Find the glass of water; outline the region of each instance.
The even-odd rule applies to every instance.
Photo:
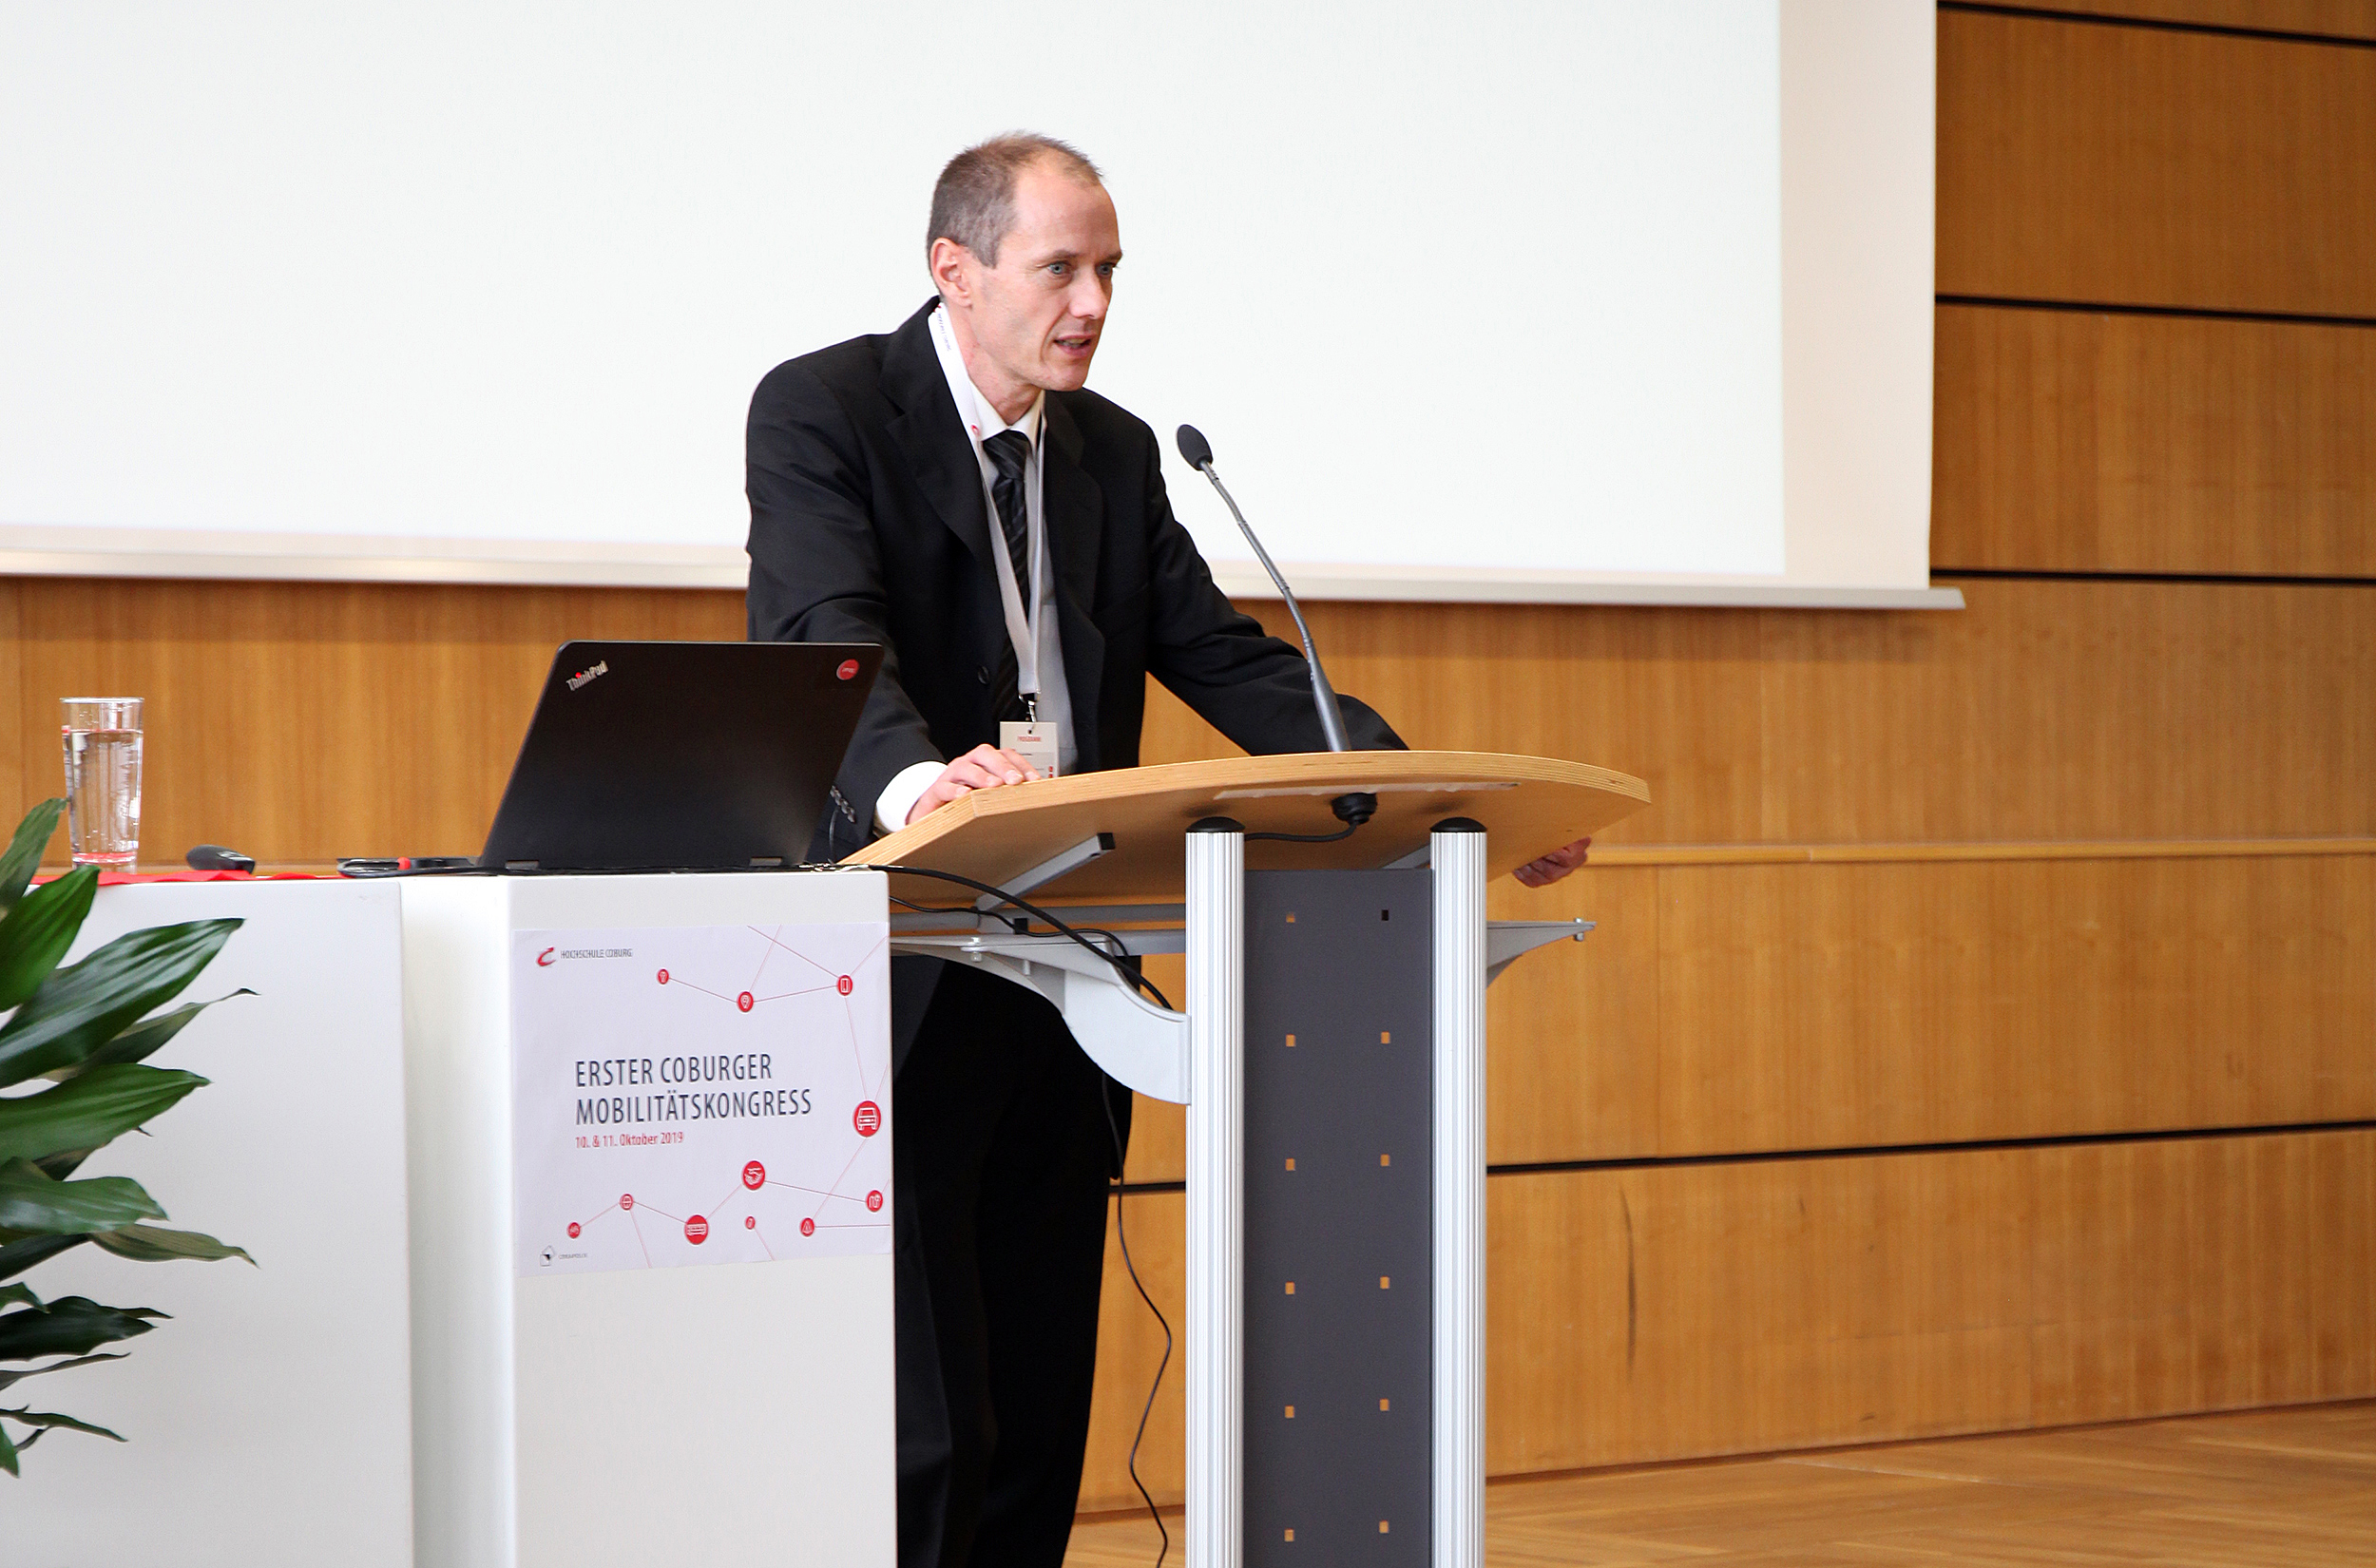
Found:
[[[142,698],[78,698],[62,699],[62,734],[72,861],[77,865],[95,865],[106,870],[130,871],[137,862],[142,794]]]

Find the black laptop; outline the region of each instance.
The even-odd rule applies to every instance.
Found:
[[[803,861],[883,654],[878,645],[756,642],[570,641],[558,650],[478,864],[488,870],[743,870],[789,866]]]

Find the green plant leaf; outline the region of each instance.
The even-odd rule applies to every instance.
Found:
[[[38,803],[20,822],[6,851],[0,854],[0,912],[7,912],[18,902],[39,864],[40,856],[55,831],[58,820],[67,804],[63,796]]]
[[[41,1305],[40,1299],[29,1287],[19,1284],[0,1288],[0,1307],[10,1305],[25,1305],[37,1307]]]
[[[8,1434],[5,1425],[0,1425],[0,1469],[5,1469],[11,1477],[21,1477],[18,1449]]]
[[[169,1315],[150,1309],[122,1309],[105,1306],[78,1295],[54,1300],[38,1309],[24,1309],[0,1315],[0,1360],[31,1360],[53,1355],[81,1356],[105,1344],[149,1332],[154,1320]]]
[[[201,1233],[136,1224],[91,1234],[90,1241],[110,1252],[134,1261],[217,1260],[237,1256],[255,1265],[255,1259],[243,1250]]]
[[[182,991],[241,924],[239,919],[219,919],[136,930],[108,943],[74,965],[53,971],[0,1031],[0,1088],[61,1067],[79,1065],[151,1010]]]
[[[62,1069],[49,1075],[63,1080],[102,1065],[143,1061],[159,1049],[207,1008],[235,997],[257,995],[251,988],[240,987],[222,997],[204,1002],[186,1004],[176,1009],[139,1022],[90,1054],[78,1068]]]
[[[66,1235],[37,1234],[10,1231],[0,1233],[0,1279],[11,1278],[50,1258],[86,1241],[86,1234]]]
[[[191,1073],[121,1062],[93,1068],[60,1085],[36,1094],[0,1098],[0,1162],[17,1158],[35,1159],[68,1152],[85,1154],[154,1119],[208,1080]]]
[[[0,1012],[17,1006],[28,999],[64,958],[89,911],[98,878],[97,867],[84,866],[29,891],[0,918]]]
[[[67,1429],[107,1438],[123,1444],[126,1440],[112,1430],[54,1412],[36,1412],[27,1408],[15,1409],[0,1409],[0,1418],[40,1429]]]
[[[14,1159],[0,1165],[0,1228],[20,1233],[65,1234],[112,1230],[147,1218],[165,1218],[165,1214],[133,1178],[115,1176],[59,1181],[44,1174],[29,1160]]]
[[[0,1390],[4,1390],[28,1378],[73,1367],[103,1362],[126,1359],[125,1352],[103,1352],[53,1362],[42,1367],[11,1370],[0,1370]]]

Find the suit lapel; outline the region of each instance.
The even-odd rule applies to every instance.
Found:
[[[961,540],[982,567],[988,569],[990,536],[979,471],[929,335],[929,303],[893,333],[884,354],[881,386],[899,412],[889,426],[917,483],[942,522]]]
[[[1050,394],[1044,410],[1043,506],[1050,559],[1056,570],[1060,640],[1073,715],[1077,768],[1085,773],[1099,767],[1096,728],[1104,660],[1104,641],[1091,618],[1103,525],[1103,496],[1098,485],[1081,467],[1082,437],[1060,394]]]

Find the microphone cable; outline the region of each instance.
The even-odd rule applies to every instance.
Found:
[[[1114,1203],[1116,1237],[1132,1285],[1162,1330],[1164,1347],[1127,1456],[1127,1470],[1159,1533],[1159,1543],[1156,1568],[1161,1568],[1168,1553],[1169,1533],[1136,1465],[1144,1433],[1175,1347],[1173,1331],[1138,1272],[1129,1247],[1123,1216],[1123,1168],[1127,1153],[1113,1108],[1110,1087],[1122,1087],[1101,1068],[1100,1101],[1106,1119],[1114,1154],[1114,1175],[1110,1183]],[[844,867],[922,876],[964,886],[996,898],[1038,920],[1111,965],[1117,973],[1169,1012],[1174,1010],[1160,989],[1131,966],[1125,957],[1105,950],[1080,930],[1032,904],[991,884],[945,870],[897,864]],[[968,908],[929,912],[979,914],[985,912]],[[1116,941],[1111,932],[1096,932]]]

